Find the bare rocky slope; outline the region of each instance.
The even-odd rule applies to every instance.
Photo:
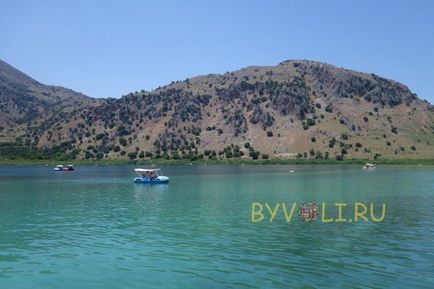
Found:
[[[177,159],[220,158],[335,158],[340,159],[351,158],[364,159],[387,158],[434,158],[434,110],[432,105],[420,99],[403,84],[371,74],[357,72],[318,62],[302,60],[280,62],[277,66],[259,67],[254,66],[221,75],[210,74],[176,82],[149,92],[145,91],[132,93],[117,99],[93,99],[63,88],[42,85],[0,61],[0,141],[14,141],[41,149],[57,147],[79,159],[139,159],[158,157]]]

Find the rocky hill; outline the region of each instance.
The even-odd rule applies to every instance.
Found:
[[[90,98],[80,93],[62,87],[45,85],[38,82],[6,63],[0,60],[0,141],[13,140],[18,136],[22,135],[31,130],[35,130],[42,133],[52,124],[72,111],[101,104],[102,100]]]
[[[2,141],[11,141],[12,135],[22,144],[41,149],[63,147],[62,151],[80,159],[140,159],[158,157],[177,159],[220,158],[334,158],[338,159],[353,158],[364,159],[387,158],[434,158],[434,110],[432,105],[421,100],[404,85],[375,75],[357,72],[318,62],[293,60],[267,67],[250,67],[220,75],[207,75],[176,82],[149,92],[145,91],[132,93],[117,99],[95,100],[69,90],[40,84],[3,63],[0,68],[1,134]]]

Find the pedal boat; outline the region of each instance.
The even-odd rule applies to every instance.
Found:
[[[376,164],[366,163],[364,167],[363,165],[363,169],[367,170],[371,170],[376,169]]]
[[[63,165],[58,165],[52,170],[57,171],[63,171]]]
[[[135,183],[152,184],[161,184],[168,183],[170,179],[166,176],[162,176],[157,173],[161,170],[159,169],[148,169],[136,168],[135,171],[138,176],[134,178],[133,182]]]

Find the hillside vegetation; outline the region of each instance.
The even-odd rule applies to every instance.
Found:
[[[201,159],[267,159],[271,158],[290,159],[434,159],[434,110],[432,105],[421,100],[404,85],[375,75],[357,72],[318,62],[293,60],[267,67],[250,67],[220,75],[207,75],[176,82],[149,92],[145,91],[131,93],[118,99],[93,99],[67,89],[42,85],[15,70],[5,73],[4,62],[0,68],[0,141],[8,143],[7,147],[21,146],[40,152],[43,157],[50,152],[71,159],[120,159],[143,160],[152,158],[196,160]]]

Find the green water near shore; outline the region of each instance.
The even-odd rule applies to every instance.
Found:
[[[372,172],[363,171],[359,166],[233,166],[163,166],[163,172],[172,178],[169,185],[138,185],[131,183],[134,166],[77,166],[77,171],[56,173],[49,167],[36,166],[24,167],[0,166],[0,288],[250,288],[432,288],[434,281],[432,274],[434,267],[434,210],[434,166],[381,166]],[[336,201],[350,204],[345,214],[352,217],[352,206],[355,202],[374,203],[377,208],[383,203],[388,206],[383,222],[322,223],[320,219],[306,225],[296,217],[288,224],[280,210],[271,224],[267,218],[254,224],[251,220],[251,206],[253,202],[274,204],[313,201],[327,204],[330,217],[337,216],[333,206]]]

